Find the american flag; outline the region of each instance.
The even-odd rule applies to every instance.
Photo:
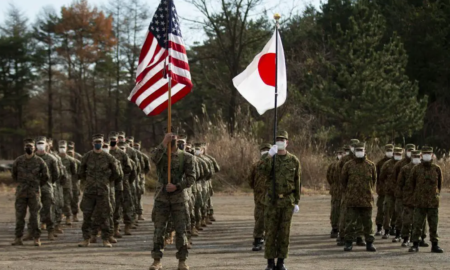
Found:
[[[142,48],[136,74],[136,85],[132,91],[128,99],[139,106],[147,115],[157,115],[164,111],[168,106],[168,78],[171,78],[172,94],[172,105],[180,100],[185,96],[190,93],[192,86],[190,71],[186,51],[182,37],[177,13],[173,0],[162,0],[156,11],[150,24],[145,42]]]

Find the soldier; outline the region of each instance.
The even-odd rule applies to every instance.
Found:
[[[195,204],[195,227],[197,231],[203,231],[203,227],[202,224],[204,221],[207,213],[206,209],[207,205],[205,201],[207,190],[206,181],[211,178],[212,173],[210,167],[206,161],[202,157],[200,148],[192,148],[192,144],[187,143],[187,149],[191,149],[190,151],[188,150],[189,153],[194,154],[194,161],[197,165],[197,168],[199,171],[200,178],[196,180],[196,186],[198,194],[197,193]],[[206,226],[206,223],[203,224]]]
[[[395,206],[395,192],[397,180],[395,177],[395,172],[394,168],[397,163],[401,161],[403,153],[403,149],[395,146],[394,151],[394,157],[383,165],[381,170],[381,174],[379,178],[380,182],[384,189],[385,198],[384,205],[384,223],[383,221],[384,232],[383,239],[388,239],[391,231],[395,230],[394,226],[395,224],[394,216]]]
[[[254,210],[254,214],[255,224],[253,234],[254,241],[252,251],[261,251],[263,246],[264,232],[264,204],[266,193],[266,182],[265,175],[260,171],[258,171],[257,163],[252,166],[248,180],[249,186],[253,189],[255,206]],[[260,151],[260,159],[264,158],[272,146],[269,144],[262,144],[259,149]]]
[[[93,135],[93,149],[83,156],[79,172],[81,181],[84,181],[84,189],[82,201],[80,206],[83,213],[83,220],[82,231],[84,240],[77,245],[80,247],[89,247],[91,235],[98,232],[92,232],[93,229],[98,230],[92,224],[94,210],[99,209],[98,221],[101,226],[103,243],[103,247],[113,247],[109,241],[110,231],[109,218],[111,214],[111,204],[109,195],[110,191],[110,182],[112,179],[117,182],[120,178],[119,172],[117,168],[115,158],[109,154],[102,151],[102,147],[104,139],[102,134]]]
[[[351,251],[353,247],[353,240],[356,238],[357,230],[356,230],[358,219],[361,219],[364,229],[364,233],[366,244],[366,250],[372,252],[377,251],[373,244],[374,240],[374,237],[372,225],[372,211],[374,204],[374,199],[372,194],[375,188],[376,182],[376,169],[375,164],[366,158],[365,151],[365,143],[359,143],[355,145],[355,158],[344,165],[341,175],[341,182],[345,191],[346,204],[347,208],[346,216],[345,237],[346,244],[345,245],[344,251]]]
[[[419,237],[421,237],[423,233],[423,225],[426,219],[428,220],[430,237],[432,244],[431,252],[438,253],[443,253],[444,251],[438,245],[439,237],[437,232],[438,224],[439,206],[441,189],[443,180],[441,168],[433,162],[433,148],[425,146],[422,149],[422,156],[423,162],[414,167],[411,173],[411,185],[413,193],[414,203],[413,231],[412,236],[413,247],[410,248],[410,252],[419,252]]]
[[[73,217],[72,221],[75,222],[79,222],[78,215],[77,217],[79,210],[79,197],[81,193],[80,188],[80,180],[78,176],[78,171],[77,174],[72,176],[72,196],[71,205],[72,217]],[[81,164],[81,157],[79,160],[76,154],[77,154],[75,151],[73,142],[68,142],[67,147],[67,154],[75,160],[77,169],[78,170]]]
[[[74,158],[70,157],[67,153],[67,142],[62,139],[59,143],[59,156],[61,157],[62,163],[65,167],[67,172],[68,172],[66,180],[63,186],[64,204],[63,212],[66,217],[66,225],[71,225],[71,221],[72,211],[71,206],[73,193],[72,190],[72,178],[76,179],[78,174],[77,171],[77,164]]]
[[[176,233],[176,247],[177,251],[176,256],[179,261],[178,270],[188,270],[189,268],[186,264],[186,260],[188,256],[188,252],[186,234],[186,203],[189,199],[185,189],[190,188],[195,181],[195,172],[192,155],[178,149],[176,144],[177,136],[171,133],[167,133],[162,142],[157,148],[152,151],[151,158],[157,167],[158,184],[152,216],[152,220],[155,228],[154,231],[152,255],[154,261],[149,270],[158,270],[162,269],[161,259],[163,255],[164,237],[165,227],[170,216],[173,219]],[[171,155],[171,180],[168,184],[168,154]],[[171,153],[168,153],[168,148],[169,142],[171,145]]]
[[[42,208],[40,213],[41,215],[41,221],[46,228],[48,232],[48,240],[54,240],[55,234],[55,200],[54,183],[59,179],[60,175],[60,171],[58,166],[58,162],[56,158],[48,153],[47,141],[45,137],[42,136],[37,138],[36,143],[37,150],[36,155],[44,160],[48,168],[50,176],[50,180],[48,183],[41,187],[42,194],[41,195]]]
[[[288,145],[288,133],[285,131],[278,131],[276,138],[276,144],[272,146],[267,155],[259,162],[257,170],[262,172],[266,179],[266,187],[267,193],[265,199],[264,221],[265,227],[265,258],[269,261],[266,270],[271,270],[275,269],[275,258],[277,258],[277,269],[282,270],[286,270],[284,261],[288,256],[290,237],[290,230],[293,213],[299,212],[300,188],[300,179],[301,169],[299,160],[293,155],[289,153],[286,149]],[[273,169],[273,160],[275,160],[275,169],[274,176],[272,175]],[[275,185],[272,181],[276,181]]]
[[[123,213],[124,217],[124,222],[126,219],[124,234],[127,235],[132,235],[131,229],[137,229],[134,227],[135,203],[132,191],[132,187],[137,179],[137,165],[132,159],[128,158],[130,169],[129,174],[125,174],[125,177],[123,181],[123,202],[122,211],[116,214],[117,223],[119,218],[120,213]],[[119,149],[124,153],[127,153],[128,147],[126,143],[122,141],[121,143],[119,140],[118,145]]]
[[[386,144],[388,145],[385,145],[385,157],[384,157],[376,163],[377,176],[377,180],[376,191],[378,195],[377,202],[377,211],[376,220],[377,230],[375,234],[375,236],[381,236],[382,229],[384,218],[384,202],[385,198],[384,189],[383,183],[379,180],[379,178],[381,174],[381,169],[384,164],[388,161],[393,158],[393,153],[394,145],[390,144]]]
[[[146,190],[146,184],[145,186],[146,180],[146,176],[150,171],[151,168],[150,163],[150,158],[145,154],[141,151],[141,142],[134,142],[133,146],[135,150],[139,152],[140,153],[142,157],[144,162],[143,161],[144,166],[142,169],[140,179],[140,185],[141,193],[138,197],[139,201],[139,208],[137,212],[138,216],[138,220],[146,220],[143,216],[143,206],[142,195],[144,195]]]
[[[208,222],[209,204],[211,193],[211,187],[210,182],[215,170],[214,169],[214,165],[211,159],[208,159],[204,154],[204,143],[195,143],[195,155],[199,160],[203,161],[206,166],[204,169],[206,174],[202,182],[202,202],[203,200],[202,209],[202,214],[201,227],[207,227],[208,223],[213,224],[210,222]]]
[[[68,149],[72,149],[74,152],[74,156],[73,156],[75,159],[80,161],[81,163],[82,156],[81,154],[75,151],[75,142],[71,141],[69,141],[68,144]]]
[[[25,154],[19,157],[14,161],[12,169],[12,177],[14,181],[18,183],[15,196],[16,225],[15,232],[15,239],[12,243],[13,246],[19,245],[23,245],[22,238],[25,226],[25,219],[28,207],[30,213],[28,227],[30,234],[34,239],[34,246],[41,246],[40,238],[41,232],[40,227],[39,212],[41,208],[41,186],[49,185],[48,184],[50,176],[45,162],[34,154],[34,140],[30,139],[26,139],[24,142]]]
[[[344,155],[345,151],[344,149],[339,149],[337,152],[336,160],[329,165],[327,172],[326,178],[329,185],[330,186],[331,204],[330,223],[331,221],[332,230],[330,234],[330,238],[337,238],[339,233],[339,216],[341,199],[341,195],[339,191],[340,187],[340,182],[334,180],[334,171],[339,162]]]
[[[213,183],[212,178],[209,182],[209,191],[208,210],[207,223],[210,224],[216,220],[214,216],[214,211],[213,207],[212,198],[214,194],[213,186],[212,181]],[[220,172],[220,167],[218,163],[215,158],[208,154],[207,149],[207,145],[208,144],[204,143],[202,144],[203,148],[203,154],[205,158],[209,159],[213,166],[213,174]]]

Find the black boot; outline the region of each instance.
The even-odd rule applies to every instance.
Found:
[[[345,246],[345,242],[343,238],[341,237],[340,236],[338,243],[337,241],[337,246]]]
[[[444,251],[443,249],[438,246],[438,242],[432,242],[432,245],[431,252],[436,253],[443,253]]]
[[[374,247],[373,242],[367,242],[366,246],[366,250],[370,252],[375,252],[377,251],[375,245]]]
[[[409,250],[409,252],[418,252],[419,250],[419,242],[414,242],[413,245]]]
[[[262,243],[261,238],[255,238],[255,242],[254,240],[252,251],[261,251],[262,249]]]
[[[284,259],[282,258],[278,258],[277,263],[277,265],[276,270],[287,270],[287,269],[284,264]]]
[[[390,234],[390,230],[385,230],[385,232],[382,238],[383,239],[388,239]]]
[[[273,259],[268,259],[268,264],[266,269],[264,270],[275,270],[275,260]]]
[[[330,238],[334,239],[338,237],[338,231],[339,233],[338,229],[334,228],[333,228],[330,234]]]
[[[391,236],[395,236],[396,234],[397,229],[394,227],[395,228],[391,228],[390,233]]]
[[[403,242],[401,246],[404,247],[408,247],[409,243],[409,237],[404,237],[403,240]]]
[[[425,240],[423,237],[422,240],[419,242],[419,246],[422,247],[429,247],[429,244],[425,242]]]
[[[395,237],[392,241],[393,243],[400,242],[401,237],[400,236],[400,231],[398,230],[397,229]]]
[[[352,241],[346,241],[345,244],[344,251],[352,251],[353,247],[353,245]]]
[[[381,224],[377,224],[377,231],[375,235],[376,236],[381,236],[382,235],[381,231],[382,233],[382,225]]]
[[[359,246],[366,246],[366,242],[360,237],[357,237],[356,241],[356,245]]]

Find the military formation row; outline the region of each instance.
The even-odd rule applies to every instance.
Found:
[[[440,253],[444,252],[438,245],[439,239],[437,231],[438,225],[438,213],[441,189],[443,180],[441,168],[434,161],[433,147],[424,146],[421,151],[417,150],[415,145],[411,144],[406,145],[406,154],[404,158],[404,149],[390,145],[385,145],[385,157],[375,164],[367,158],[364,144],[355,139],[349,145],[338,151],[337,158],[329,167],[327,173],[327,180],[330,186],[331,202],[331,212],[330,219],[332,227],[331,238],[337,238],[338,246],[345,246],[344,251],[352,251],[354,240],[358,246],[366,246],[367,251],[377,251],[373,245],[374,237],[372,218],[372,210],[375,205],[374,196],[375,190],[378,195],[376,223],[377,227],[376,235],[380,236],[384,228],[383,239],[388,239],[390,235],[394,236],[393,242],[400,242],[403,238],[402,247],[410,247],[410,240],[413,244],[408,251],[413,252],[419,251],[419,246],[425,247],[429,245],[425,242],[426,232],[426,221],[428,221],[432,252]]]

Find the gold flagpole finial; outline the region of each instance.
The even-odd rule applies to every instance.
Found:
[[[278,22],[281,17],[282,16],[278,13],[275,13],[273,17],[274,17],[274,19]]]

